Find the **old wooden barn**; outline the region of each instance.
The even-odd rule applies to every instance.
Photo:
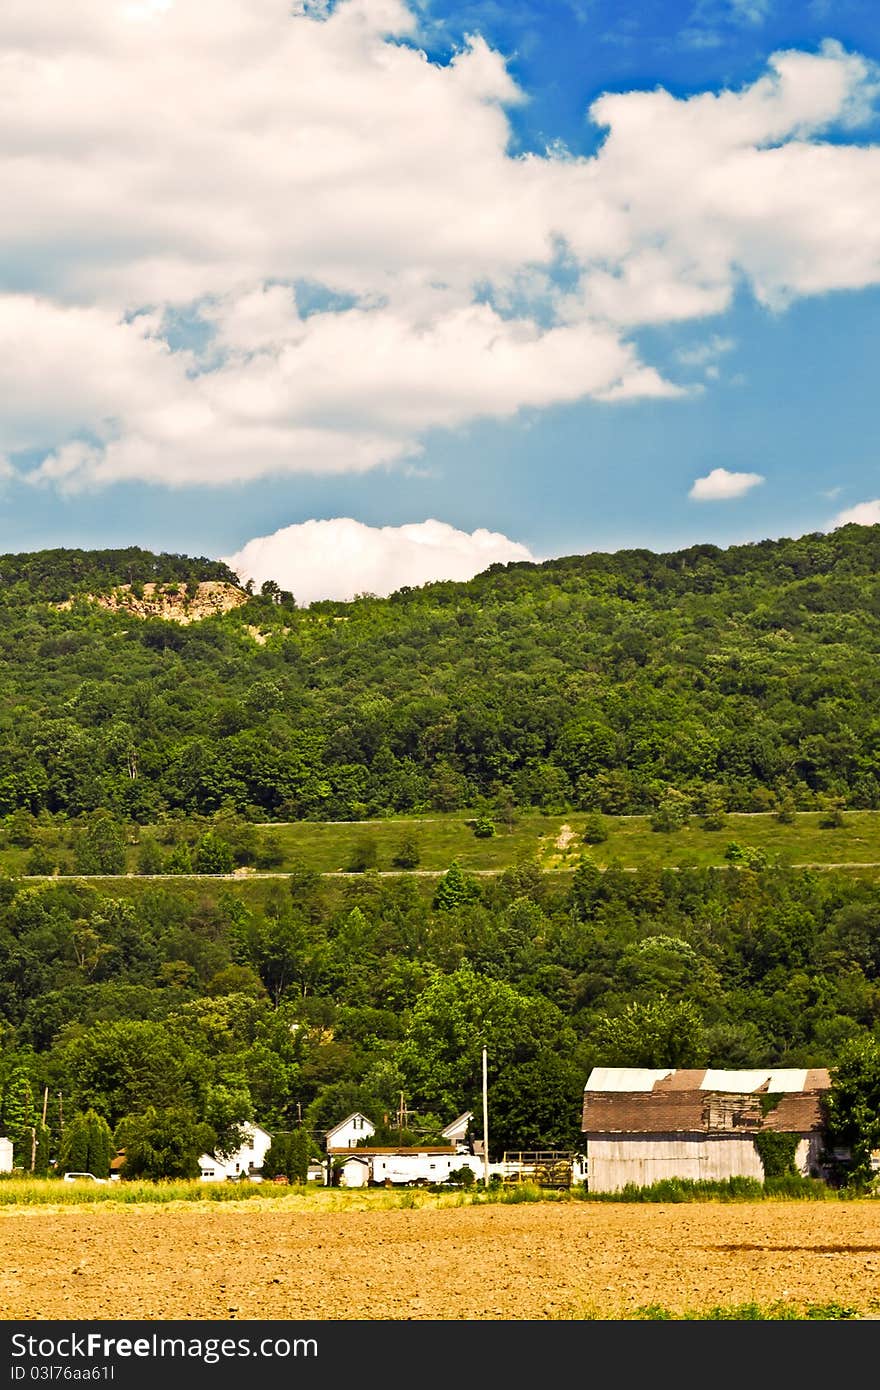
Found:
[[[647,1186],[666,1178],[718,1181],[738,1175],[763,1180],[764,1169],[755,1138],[763,1129],[796,1136],[795,1167],[805,1175],[822,1173],[823,1101],[831,1085],[827,1069],[770,1068],[749,1070],[593,1068],[585,1086],[582,1127],[585,1138],[587,1182],[591,1191],[616,1191],[628,1184]]]

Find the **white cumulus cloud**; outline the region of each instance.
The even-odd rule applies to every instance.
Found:
[[[545,153],[512,154],[509,110],[524,99],[502,56],[475,33],[448,62],[432,62],[420,47],[416,7],[399,0],[341,0],[334,6],[273,0],[133,0],[5,0],[0,8],[0,155],[0,451],[38,480],[66,489],[136,478],[168,486],[241,482],[269,474],[362,471],[416,457],[427,431],[590,397],[607,401],[686,394],[640,354],[631,336],[636,327],[721,315],[742,285],[774,309],[799,296],[880,283],[880,146],[847,142],[847,133],[871,114],[878,84],[870,61],[829,41],[816,52],[777,51],[763,74],[744,88],[677,97],[662,89],[602,94],[586,113],[603,137],[589,158],[552,145]],[[745,14],[761,0],[733,0]]]
[[[499,533],[480,528],[468,533],[436,519],[399,526],[373,527],[345,517],[291,524],[269,535],[250,539],[237,553],[223,558],[244,584],[251,578],[257,588],[269,578],[291,591],[302,606],[321,599],[352,600],[359,592],[385,596],[406,585],[413,587],[440,580],[466,581],[495,563],[535,560],[529,548]]]
[[[871,525],[880,524],[880,499],[873,499],[855,505],[838,513],[830,523],[828,529],[832,530],[850,523],[861,525]]]
[[[729,471],[720,467],[712,470],[705,476],[695,480],[688,495],[695,500],[702,501],[724,500],[741,496],[756,486],[764,482],[764,477],[756,473]]]

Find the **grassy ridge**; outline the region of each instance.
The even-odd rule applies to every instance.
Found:
[[[443,874],[454,858],[470,873],[500,872],[523,859],[537,860],[545,871],[573,870],[585,852],[602,869],[614,864],[626,868],[726,865],[725,851],[732,842],[765,852],[770,862],[800,866],[880,866],[880,811],[847,811],[843,828],[821,828],[822,812],[798,812],[792,824],[781,824],[772,813],[729,813],[721,830],[703,830],[695,818],[688,827],[668,832],[652,831],[648,816],[603,817],[608,837],[602,844],[586,845],[583,836],[587,817],[583,812],[564,815],[519,814],[511,829],[500,826],[493,838],[476,838],[466,812],[362,822],[297,822],[260,827],[277,840],[283,858],[272,872],[285,874],[298,865],[323,874],[350,873],[354,854],[365,840],[375,845],[375,866],[379,872],[398,872],[393,859],[405,835],[416,837],[420,855],[417,874]],[[28,851],[7,845],[0,850],[0,871],[13,875],[25,874]],[[127,850],[127,873],[136,874],[139,846],[134,834]],[[162,827],[146,827],[143,834],[161,834]],[[246,870],[241,878],[257,878],[257,871]]]

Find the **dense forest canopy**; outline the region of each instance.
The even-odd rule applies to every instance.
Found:
[[[528,808],[617,814],[690,805],[731,810],[826,806],[880,807],[880,527],[847,527],[833,533],[720,550],[706,545],[663,556],[640,550],[495,567],[473,580],[302,608],[272,583],[234,610],[187,625],[104,610],[91,600],[102,589],[153,582],[235,581],[213,562],[138,552],[55,552],[0,558],[0,813],[7,838],[25,844],[34,827],[68,824],[104,874],[122,872],[121,835],[195,816],[214,818],[199,842],[207,874],[222,872],[222,826],[274,819],[316,821],[478,807],[477,824]],[[391,1125],[401,1094],[423,1140],[467,1108],[479,1109],[481,1044],[489,1042],[494,1148],[577,1147],[583,1085],[591,1065],[848,1066],[880,1078],[880,893],[874,875],[741,863],[723,868],[597,869],[586,844],[574,873],[547,873],[528,859],[479,879],[452,863],[442,878],[382,877],[365,864],[353,880],[325,878],[301,865],[262,884],[190,880],[0,877],[0,1121],[24,1166],[66,1153],[63,1126],[103,1155],[123,1139],[141,1154],[167,1134],[191,1136],[179,1160],[190,1172],[200,1144],[231,1145],[244,1118],[284,1132],[303,1122],[314,1138],[355,1108]]]
[[[619,814],[651,811],[671,789],[696,804],[720,800],[729,810],[761,810],[787,799],[804,810],[839,798],[853,807],[880,808],[880,699],[876,671],[880,637],[880,527],[848,526],[832,533],[721,549],[704,544],[666,555],[637,550],[495,566],[468,583],[443,582],[346,603],[318,602],[304,609],[271,582],[237,609],[189,625],[104,610],[85,597],[121,584],[236,578],[221,563],[131,549],[95,552],[64,550],[0,557],[0,816],[21,808],[74,816],[102,807],[143,822],[169,811],[211,814],[223,805],[259,819],[352,819],[490,804]]]

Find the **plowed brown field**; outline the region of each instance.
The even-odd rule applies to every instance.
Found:
[[[660,1304],[675,1312],[783,1299],[799,1310],[811,1304],[841,1303],[871,1317],[880,1313],[880,1201],[660,1205],[569,1203],[492,1204],[391,1209],[315,1210],[286,1199],[269,1203],[256,1199],[244,1203],[124,1207],[115,1203],[51,1208],[8,1208],[0,1212],[0,1314],[7,1319],[529,1319],[626,1318],[645,1305]]]

